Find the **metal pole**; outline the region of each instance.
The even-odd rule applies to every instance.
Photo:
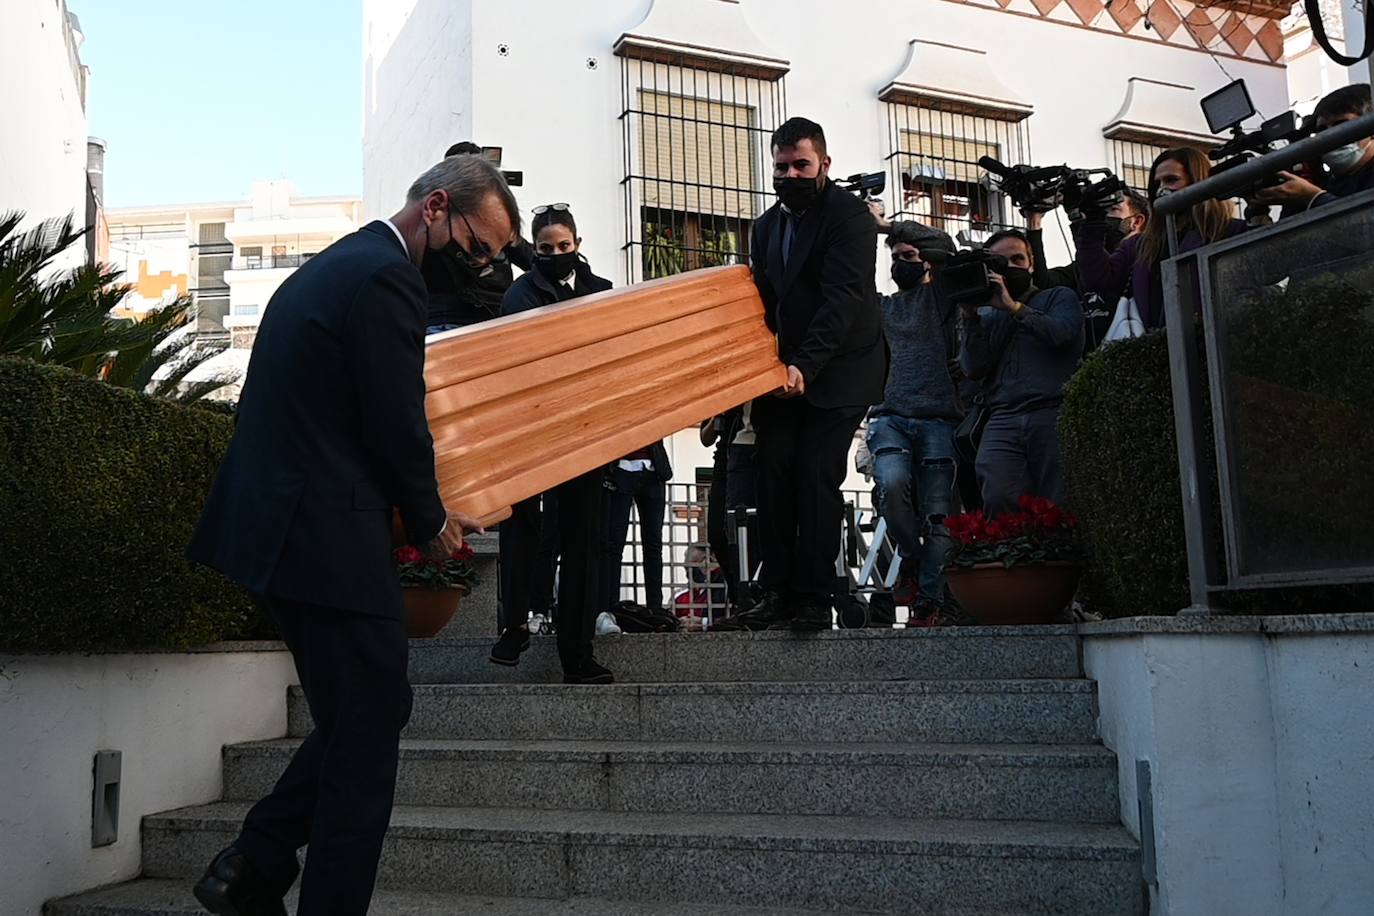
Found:
[[[1299,163],[1319,158],[1321,154],[1340,146],[1374,136],[1374,112],[1358,118],[1326,129],[1313,136],[1248,161],[1227,171],[1181,189],[1154,203],[1154,215],[1168,216],[1185,212],[1194,205],[1212,199],[1227,199],[1237,196],[1246,188],[1265,178]]]

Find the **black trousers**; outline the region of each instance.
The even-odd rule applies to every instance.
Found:
[[[537,509],[513,507],[513,517],[501,523],[501,580],[503,584],[503,627],[524,625],[533,601],[541,600],[532,591],[543,579],[551,554],[543,523],[556,524],[560,569],[558,580],[557,638],[560,658],[566,670],[591,655],[595,620],[600,609],[605,531],[602,474],[600,469],[557,486],[552,492],[557,511],[546,514],[542,523]]]
[[[751,418],[756,431],[760,534],[761,584],[794,602],[829,607],[837,587],[836,560],[839,553],[843,519],[842,487],[854,435],[865,413],[865,408],[818,408],[802,398],[766,398],[755,400]]]
[[[297,916],[364,916],[373,892],[383,840],[392,811],[400,734],[411,713],[412,694],[407,676],[408,644],[402,621],[267,597],[263,602],[276,621],[293,658],[315,725],[273,790],[249,811],[236,845],[270,881],[280,877],[287,885],[295,872],[297,851],[308,844],[309,855],[301,887]]]
[[[559,557],[557,495],[554,490],[542,495],[514,504],[511,517],[498,525],[501,628],[516,628],[526,625],[531,614],[546,614],[554,602],[555,574]]]
[[[730,444],[739,427],[727,426],[715,448],[707,514],[708,541],[725,579],[729,601],[732,606],[739,606],[741,583],[752,573],[752,569],[740,571],[737,531],[729,516],[730,510],[741,508],[757,508],[757,484],[756,451],[754,446]],[[758,549],[757,524],[749,528],[749,561],[752,566],[757,563]]]
[[[646,592],[646,607],[659,610],[663,609],[663,526],[666,507],[666,485],[655,471],[629,471],[616,467],[611,470],[609,479],[612,486],[606,493],[607,536],[605,542],[605,564],[601,608],[605,610],[619,601],[623,555],[628,536],[632,507],[637,510],[644,564],[644,580]]]

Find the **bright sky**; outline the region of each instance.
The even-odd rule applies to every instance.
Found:
[[[81,57],[92,71],[88,106],[89,133],[108,142],[105,178],[107,207],[245,199],[252,181],[290,177],[305,195],[361,193],[361,0],[235,0],[226,3],[195,0],[68,0],[86,35]]]

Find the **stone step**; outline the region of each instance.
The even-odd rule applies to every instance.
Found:
[[[883,916],[879,911],[856,911],[849,908],[826,910],[696,904],[673,904],[600,900],[589,898],[555,899],[476,896],[449,892],[421,892],[381,889],[374,894],[369,916],[461,916],[468,913],[483,916]],[[52,902],[45,909],[45,916],[205,916],[205,910],[191,895],[191,882],[185,879],[142,879],[129,883]],[[295,911],[296,890],[287,896],[288,911]]]
[[[1085,679],[812,682],[808,683],[619,684],[606,686],[417,684],[406,738],[727,742],[893,742],[1078,744],[1096,742],[1095,685]],[[304,737],[311,729],[307,705],[298,687],[289,691],[289,737]]]
[[[396,804],[416,806],[472,806],[643,812],[879,816],[1117,823],[1119,819],[1116,759],[1105,747],[1089,745],[796,744],[792,745],[610,742],[409,740],[402,744]],[[224,753],[224,799],[252,802],[268,794],[299,744],[298,739],[231,746]]]
[[[1073,626],[1032,626],[1024,627],[973,627],[876,630],[837,630],[800,638],[787,632],[635,634],[598,638],[594,644],[598,660],[614,671],[620,683],[854,680],[1020,678],[1070,678],[1082,676],[1076,635]],[[494,639],[452,638],[446,633],[434,639],[411,641],[410,671],[413,683],[561,683],[562,677],[554,638],[536,636],[516,669],[491,664],[488,658]]]
[[[747,815],[683,815],[401,806],[394,813],[379,872],[379,886],[409,890],[553,898],[592,897],[623,901],[668,901],[844,911],[871,909],[927,915],[1007,912],[1064,916],[1139,916],[1142,912],[1139,847],[1120,825]],[[143,825],[143,875],[154,878],[193,878],[236,834],[247,804],[221,803],[146,818]]]

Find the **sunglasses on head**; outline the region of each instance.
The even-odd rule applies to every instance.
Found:
[[[570,204],[563,202],[558,202],[534,207],[531,214],[537,216],[549,211],[553,211],[566,212],[570,210]]]

